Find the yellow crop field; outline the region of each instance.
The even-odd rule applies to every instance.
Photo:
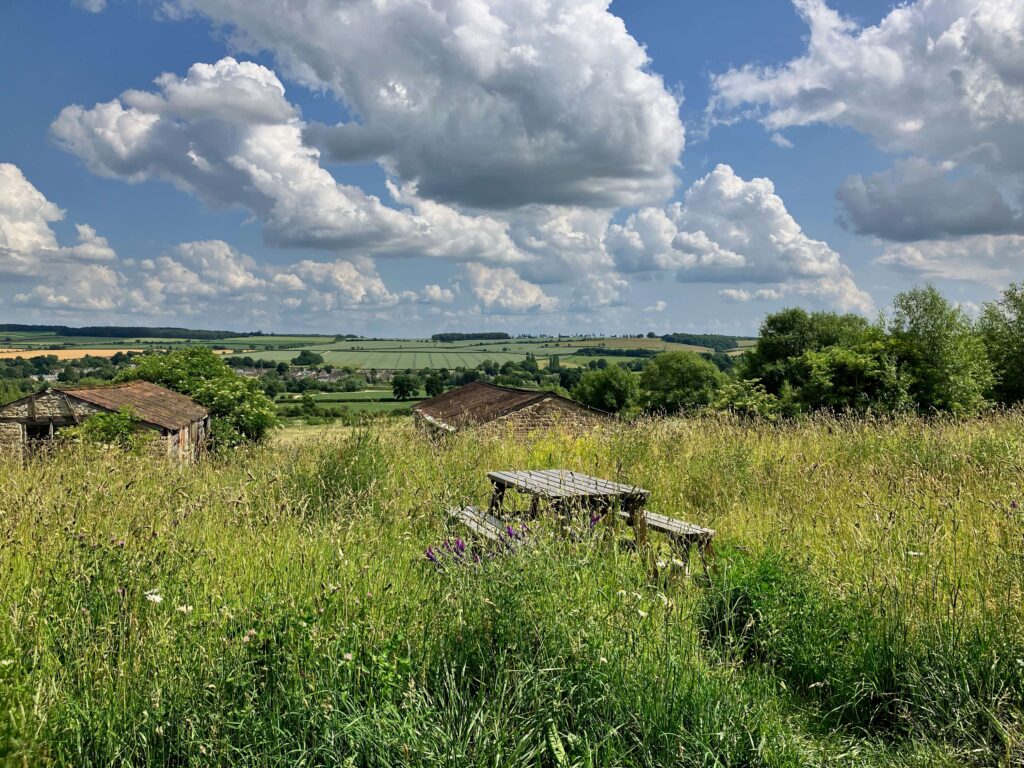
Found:
[[[8,349],[0,350],[0,359],[13,359],[18,357],[29,358],[41,356],[54,356],[61,360],[68,360],[79,359],[87,356],[100,357],[112,357],[118,353],[137,352],[142,352],[142,349],[88,349],[84,348],[62,349],[36,349]]]

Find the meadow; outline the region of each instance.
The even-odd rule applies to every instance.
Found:
[[[969,420],[811,418],[782,424],[746,423],[719,416],[639,422],[580,437],[553,432],[523,440],[462,434],[435,443],[405,422],[302,432],[172,470],[141,457],[68,445],[50,459],[0,468],[0,762],[10,765],[601,766],[889,766],[1020,765],[1022,752],[1024,538],[1024,412],[1012,411]],[[632,551],[628,531],[583,525],[567,539],[543,519],[531,527],[528,545],[490,557],[472,541],[467,556],[427,561],[424,550],[463,535],[445,521],[448,505],[486,501],[488,469],[565,467],[645,486],[653,509],[718,530],[711,576],[686,575],[662,544],[647,559]]]

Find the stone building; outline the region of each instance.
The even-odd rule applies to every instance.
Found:
[[[421,426],[443,432],[454,432],[467,427],[488,426],[521,434],[557,426],[583,430],[610,423],[615,419],[612,415],[550,392],[510,388],[477,381],[420,402],[413,408],[414,418]]]
[[[75,389],[47,389],[0,407],[0,452],[21,456],[43,441],[51,440],[60,429],[78,424],[91,415],[106,412],[115,412],[125,407],[131,408],[143,429],[152,432],[154,450],[181,461],[194,461],[201,453],[209,437],[210,419],[208,410],[188,397],[144,380],[100,387]]]

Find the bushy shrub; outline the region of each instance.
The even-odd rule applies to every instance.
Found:
[[[130,452],[140,450],[145,438],[137,413],[128,405],[115,412],[98,413],[87,418],[81,424],[74,427],[65,428],[61,433],[62,438],[73,440],[77,439],[86,443],[115,446]]]
[[[712,404],[715,409],[731,412],[743,417],[762,418],[772,420],[778,417],[781,409],[779,398],[772,394],[767,392],[763,384],[756,380],[742,379],[728,381],[723,384]]]

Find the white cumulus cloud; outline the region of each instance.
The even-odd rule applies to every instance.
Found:
[[[309,138],[338,162],[378,160],[403,182],[416,182],[424,198],[479,207],[506,208],[532,203],[603,205],[639,204],[669,196],[676,182],[673,171],[685,142],[678,101],[650,69],[647,54],[608,7],[610,0],[393,0],[383,3],[372,0],[305,0],[171,0],[163,5],[172,15],[203,14],[229,30],[232,44],[243,51],[271,50],[285,75],[317,90],[326,89],[346,105],[353,119],[335,126],[310,126]]]
[[[539,286],[522,279],[512,268],[492,268],[478,263],[468,263],[465,268],[471,291],[487,311],[502,313],[545,312],[553,310],[557,305],[557,299],[547,295]]]
[[[184,78],[166,73],[157,78],[158,92],[128,91],[119,99],[86,109],[76,104],[65,108],[51,126],[59,144],[83,159],[93,172],[132,181],[164,178],[215,206],[244,206],[263,219],[265,238],[274,245],[352,251],[384,256],[425,255],[506,263],[524,258],[506,234],[506,224],[488,217],[467,215],[417,196],[415,186],[391,187],[399,202],[412,206],[412,211],[392,208],[354,186],[339,184],[319,163],[319,152],[301,143],[302,122],[296,109],[286,100],[283,85],[271,69],[226,57],[215,64],[194,64]]]
[[[843,209],[842,221],[855,232],[909,245],[888,248],[879,262],[916,275],[955,277],[972,262],[969,251],[977,247],[973,279],[1004,274],[1005,254],[1013,252],[1024,226],[1020,197],[1024,184],[1024,4],[1018,0],[913,0],[891,10],[877,25],[860,27],[820,0],[793,0],[811,30],[805,54],[779,66],[748,66],[713,77],[712,119],[729,120],[753,114],[770,131],[818,123],[852,128],[872,138],[882,150],[910,156],[896,161],[892,169],[866,177],[850,176],[836,192]]]
[[[673,271],[681,282],[759,283],[766,286],[752,294],[742,289],[727,288],[722,295],[727,299],[774,298],[793,293],[813,298],[844,310],[870,311],[872,299],[857,286],[848,267],[825,242],[809,238],[789,212],[768,178],[742,179],[728,165],[720,165],[689,188],[681,201],[662,209],[643,209],[630,216],[624,224],[610,226],[607,246],[624,272]]]

